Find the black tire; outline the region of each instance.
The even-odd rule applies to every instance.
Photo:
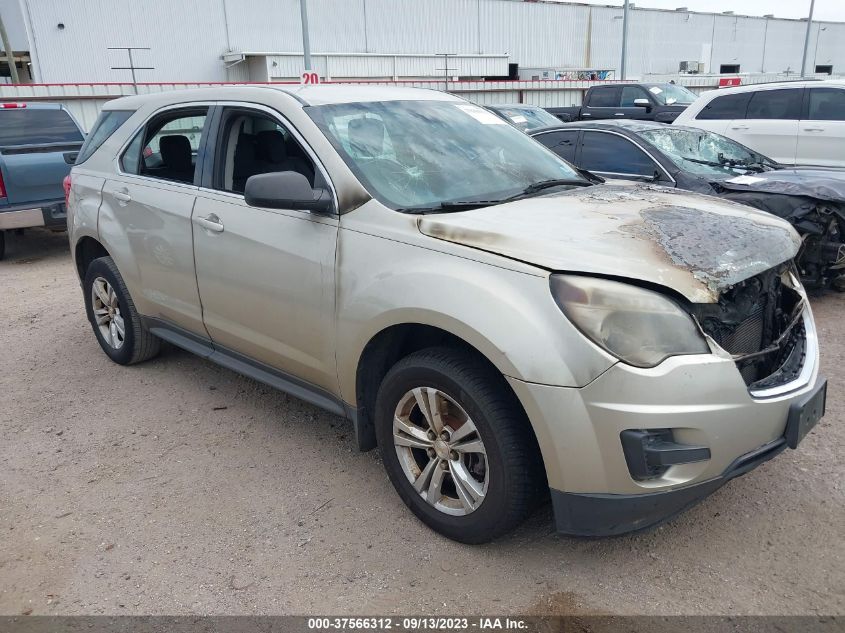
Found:
[[[501,374],[485,361],[469,351],[451,348],[429,348],[407,356],[390,369],[380,386],[375,405],[375,425],[381,456],[390,479],[402,499],[418,518],[434,530],[451,539],[468,544],[477,544],[490,541],[511,531],[533,511],[547,490],[541,456],[527,417]],[[486,449],[488,487],[484,499],[475,510],[462,516],[446,514],[428,503],[415,489],[404,472],[393,441],[393,420],[396,409],[405,394],[417,387],[432,387],[446,394],[463,408],[475,425]]]
[[[108,357],[118,364],[129,365],[149,359],[157,355],[160,350],[161,341],[147,330],[142,323],[133,301],[119,272],[111,257],[102,257],[90,262],[83,283],[83,291],[87,315],[99,344]],[[97,278],[105,279],[114,290],[124,323],[124,335],[122,345],[117,349],[106,340],[96,322],[92,296],[92,288]]]
[[[5,231],[1,230],[0,231],[0,260],[4,259],[5,253]]]

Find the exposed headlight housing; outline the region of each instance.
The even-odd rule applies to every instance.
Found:
[[[573,324],[592,341],[624,362],[637,367],[654,367],[669,356],[710,353],[710,349],[691,316],[671,299],[659,293],[629,284],[593,277],[569,275],[552,275],[550,285],[555,301]]]

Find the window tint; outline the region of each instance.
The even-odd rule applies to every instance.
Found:
[[[712,100],[694,117],[699,120],[712,120],[741,119],[745,118],[748,102],[750,98],[750,93],[741,93],[717,97]]]
[[[88,135],[77,157],[76,164],[80,164],[87,160],[134,112],[114,110],[111,111],[102,111],[95,122],[91,131]]]
[[[76,124],[65,110],[56,108],[52,109],[44,109],[29,107],[22,108],[0,108],[0,145],[7,146],[33,144],[66,143],[79,143],[83,141],[83,136]]]
[[[638,99],[648,99],[647,93],[637,86],[623,86],[621,92],[621,107],[637,107],[633,100]]]
[[[544,145],[569,162],[574,164],[575,153],[579,131],[573,130],[567,131],[552,132],[538,135],[534,138]]]
[[[214,188],[242,194],[248,178],[254,175],[282,171],[295,171],[305,176],[313,188],[316,171],[311,159],[285,127],[268,115],[247,110],[234,108],[224,111],[219,150],[215,163]]]
[[[587,106],[592,107],[617,107],[619,104],[619,91],[617,87],[608,87],[606,88],[594,88],[590,91]]]
[[[194,183],[197,151],[199,147],[207,115],[207,108],[196,109],[168,112],[151,120],[129,145],[121,158],[121,166],[125,172],[189,184]]]
[[[803,89],[783,89],[781,90],[763,90],[752,93],[747,110],[746,119],[778,119],[795,120],[799,118]]]
[[[584,132],[580,162],[579,166],[590,171],[605,172],[645,176],[653,176],[657,168],[655,164],[641,149],[625,138],[612,133],[592,132]]]
[[[845,89],[825,88],[811,88],[809,91],[809,107],[808,120],[826,120],[845,121]]]

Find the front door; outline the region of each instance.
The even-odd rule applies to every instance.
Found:
[[[304,174],[314,184],[325,186],[324,178],[309,155],[275,114],[252,108],[229,107],[222,110],[215,143],[214,168],[197,197],[193,212],[195,262],[204,323],[214,345],[240,354],[269,367],[331,391],[338,390],[334,355],[335,299],[335,257],[338,228],[338,217],[293,210],[256,208],[246,204],[243,193],[246,180],[254,174],[293,170]]]

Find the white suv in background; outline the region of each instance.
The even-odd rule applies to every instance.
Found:
[[[804,165],[845,167],[845,80],[787,82],[747,86],[706,92],[679,116],[674,123],[709,130],[729,137],[785,165]]]

